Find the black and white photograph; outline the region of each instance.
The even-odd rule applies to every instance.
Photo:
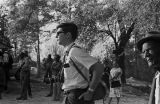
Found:
[[[0,0],[0,104],[160,104],[160,0]]]

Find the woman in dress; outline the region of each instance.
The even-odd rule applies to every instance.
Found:
[[[117,104],[119,104],[119,102],[121,95],[121,79],[122,71],[118,64],[116,63],[118,62],[114,62],[113,65],[113,67],[110,72],[110,87],[109,100],[108,104],[111,104],[112,98],[117,98]]]

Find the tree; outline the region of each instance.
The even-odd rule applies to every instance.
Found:
[[[158,0],[128,0],[34,0],[21,0],[21,2],[18,0],[11,0],[10,3],[10,15],[9,13],[10,20],[15,20],[9,22],[9,32],[12,31],[13,32],[9,36],[16,40],[20,40],[23,42],[24,38],[28,39],[26,43],[23,44],[35,44],[35,40],[37,40],[40,34],[38,36],[37,34],[42,32],[40,29],[40,27],[47,23],[54,22],[60,23],[66,21],[74,22],[78,25],[79,29],[79,37],[77,41],[83,45],[88,51],[92,51],[95,45],[101,42],[106,44],[108,43],[104,41],[110,41],[114,43],[114,49],[106,45],[106,50],[109,50],[109,55],[114,53],[119,64],[119,65],[123,70],[123,74],[122,81],[125,83],[125,53],[126,46],[133,44],[128,39],[133,39],[137,40],[142,37],[144,32],[153,29],[153,28],[159,30],[159,14],[160,4]],[[136,51],[133,46],[128,48],[132,51]],[[42,19],[35,19],[39,16]],[[111,49],[113,49],[113,53],[110,53]],[[133,37],[132,34],[136,34]],[[130,60],[136,60],[135,58]],[[28,1],[24,3],[23,1]],[[135,46],[136,40],[134,44]],[[27,34],[27,36],[24,35]]]
[[[40,42],[39,38],[40,32],[40,27],[47,23],[51,20],[53,16],[50,15],[49,5],[47,3],[49,2],[46,0],[20,0],[22,1],[16,0],[14,0],[9,2],[10,11],[9,18],[15,21],[12,21],[10,27],[9,26],[10,34],[11,36],[15,37],[13,41],[21,40],[21,41],[22,45],[24,43],[25,45],[23,48],[28,45],[35,44],[36,44],[35,41],[37,41],[37,65],[38,69],[40,69],[40,50],[39,46]],[[42,18],[40,21],[38,18],[38,16],[41,16]],[[24,41],[24,37],[27,40],[25,41]],[[19,37],[16,36],[19,35]],[[20,46],[22,47],[24,45]]]
[[[6,30],[7,30],[6,27],[7,29],[6,25],[7,21],[6,16],[3,12],[4,11],[1,11],[0,18],[0,48],[3,49],[7,49],[7,50],[13,47],[11,46],[9,38],[5,36]],[[0,6],[1,10],[3,9],[2,5],[1,8]]]
[[[106,34],[112,38],[115,46],[115,49],[113,50],[113,54],[115,54],[115,61],[117,61],[123,72],[122,77],[122,82],[124,83],[126,82],[125,77],[125,51],[124,53],[126,45],[128,42],[131,36],[131,32],[133,31],[135,23],[135,21],[132,17],[132,21],[127,23],[125,20],[125,19],[128,14],[128,12],[126,12],[127,8],[122,8],[120,7],[120,3],[116,2],[112,2],[114,1],[110,2],[110,6],[107,6],[106,10],[110,10],[111,13],[109,14],[112,14],[107,20],[101,19],[100,24],[104,24],[105,23],[105,24],[101,30],[100,28],[99,32],[102,32]],[[105,29],[104,27],[105,26],[107,27]],[[106,5],[108,5],[107,3]],[[132,25],[129,25],[130,24]]]
[[[97,1],[87,0],[89,1],[83,0],[79,0],[77,1],[71,0],[68,2],[62,2],[63,6],[55,6],[57,11],[61,13],[61,18],[68,21],[74,21],[78,26],[80,35],[78,40],[80,43],[84,43],[86,47],[90,51],[97,41],[101,36],[96,34],[98,34],[102,32],[104,32],[110,36],[113,40],[115,44],[115,51],[113,52],[118,60],[120,66],[123,70],[123,82],[125,82],[125,77],[124,54],[124,49],[130,37],[134,27],[134,21],[131,25],[130,28],[125,27],[125,23],[124,25],[123,20],[127,14],[123,9],[117,8],[117,5],[120,5],[114,2],[106,2],[100,3]],[[104,26],[107,26],[107,30],[99,30],[97,25],[98,22],[100,25],[106,23]],[[117,24],[119,24],[119,29],[121,34],[119,38],[119,40],[117,40],[117,33],[114,34],[113,32],[118,31]],[[112,4],[110,5],[108,5],[108,3]],[[58,1],[56,4],[58,5]],[[123,13],[123,15],[120,14]],[[116,28],[117,28],[117,29],[113,29]],[[116,20],[116,24],[115,22]]]

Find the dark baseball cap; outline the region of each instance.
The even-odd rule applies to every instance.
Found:
[[[145,42],[150,41],[159,42],[160,44],[160,32],[156,31],[151,31],[145,34],[145,37],[144,37],[137,42],[137,46],[138,50],[142,51],[140,50],[142,50],[142,46]]]

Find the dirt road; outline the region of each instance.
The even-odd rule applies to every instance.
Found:
[[[0,99],[0,104],[61,104],[61,102],[59,101],[52,101],[52,97],[45,97],[45,96],[48,92],[48,86],[45,84],[39,81],[32,80],[32,84],[31,82],[32,88],[33,98],[29,98],[28,100],[22,101],[18,101],[15,99],[19,96],[20,90],[20,86],[18,82],[14,80],[12,80],[11,82],[10,80],[9,87],[9,91],[4,93],[3,95],[3,99],[1,101]],[[123,92],[122,97],[120,101],[120,104],[147,104],[148,96],[149,95],[146,95],[142,92],[132,88],[128,86],[126,86],[123,88]],[[103,104],[103,102],[101,99],[100,101],[96,101],[96,104]],[[113,99],[113,103],[111,104],[116,104],[116,99]],[[107,100],[106,99],[105,104],[107,104]]]

